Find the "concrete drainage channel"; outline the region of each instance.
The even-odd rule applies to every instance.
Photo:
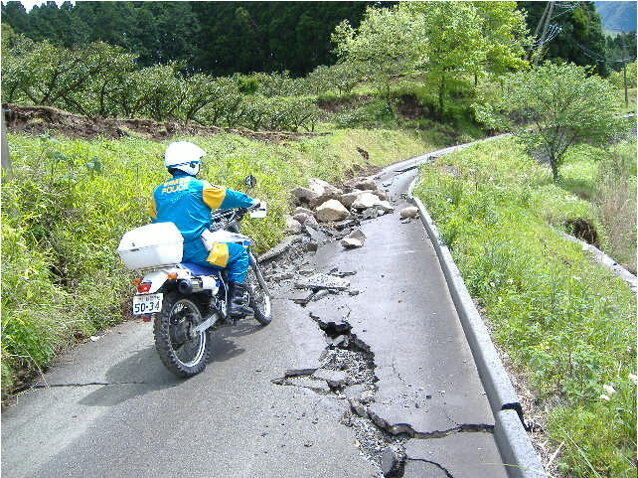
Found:
[[[448,248],[441,237],[435,224],[421,200],[412,194],[419,176],[415,176],[408,189],[407,198],[414,203],[419,212],[419,217],[434,248],[473,355],[495,418],[494,434],[501,456],[505,462],[511,464],[508,468],[508,476],[519,478],[539,478],[547,476],[526,431],[522,408],[508,375],[495,348],[488,330],[470,295]],[[474,143],[469,143],[405,161],[412,166],[433,160],[440,156],[464,149]],[[488,141],[498,138],[494,137],[482,141]]]

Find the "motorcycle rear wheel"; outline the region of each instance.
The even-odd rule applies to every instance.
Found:
[[[155,316],[154,327],[155,346],[162,362],[170,371],[181,377],[190,377],[203,371],[210,356],[211,342],[211,329],[200,332],[192,332],[193,328],[204,321],[198,305],[183,294],[173,291],[165,294],[161,312]]]

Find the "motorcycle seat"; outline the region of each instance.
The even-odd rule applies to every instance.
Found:
[[[194,263],[186,262],[182,262],[180,265],[188,269],[195,275],[213,275],[217,276],[220,272],[220,270],[213,267],[209,267]]]

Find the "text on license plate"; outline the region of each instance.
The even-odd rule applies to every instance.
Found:
[[[153,294],[137,295],[133,296],[133,314],[135,315],[150,314],[160,312],[162,307],[163,295],[162,293]]]

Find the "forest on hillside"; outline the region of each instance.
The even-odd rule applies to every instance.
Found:
[[[84,45],[97,41],[119,46],[138,56],[138,65],[145,66],[172,61],[181,62],[187,71],[201,71],[217,75],[226,75],[238,72],[246,73],[254,71],[288,71],[297,76],[306,74],[318,65],[333,63],[337,60],[331,52],[330,34],[338,23],[345,19],[357,26],[370,2],[190,2],[186,1],[158,2],[98,2],[86,1],[62,4],[59,8],[54,1],[34,7],[27,13],[20,1],[10,1],[2,5],[2,21],[10,25],[16,33],[22,33],[36,41],[48,40],[57,45],[68,47]]]
[[[379,8],[389,8],[398,2],[172,2],[67,2],[58,7],[54,1],[34,7],[27,13],[20,1],[10,1],[2,3],[2,20],[14,30],[36,41],[49,40],[54,44],[68,48],[100,41],[119,46],[136,55],[138,65],[145,66],[173,61],[180,62],[185,71],[224,75],[254,72],[289,71],[292,76],[303,76],[319,65],[333,64],[337,61],[330,35],[338,23],[345,20],[357,28],[367,7],[373,4]],[[579,65],[593,65],[604,75],[609,67],[600,59],[605,57],[605,44],[600,21],[593,2],[555,2],[547,43],[546,58],[561,58]],[[517,2],[520,10],[526,13],[526,24],[530,32],[535,32],[549,2]]]

